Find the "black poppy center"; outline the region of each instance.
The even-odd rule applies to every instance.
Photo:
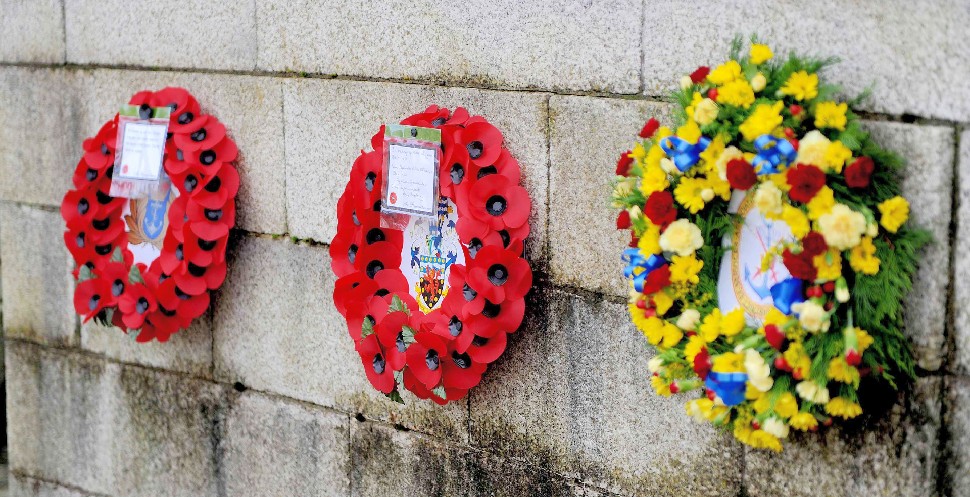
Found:
[[[481,347],[485,345],[489,342],[489,338],[481,337],[476,335],[472,340],[472,344],[477,347]]]
[[[175,288],[175,293],[177,297],[181,300],[187,300],[191,298],[191,296],[182,291],[177,285]]]
[[[466,146],[470,158],[474,159],[478,159],[482,155],[483,151],[483,144],[479,141],[472,141]]]
[[[163,306],[159,304],[159,311],[164,315],[170,317],[175,315],[177,311],[167,309]]]
[[[97,177],[98,173],[96,170],[88,168],[85,174],[85,177],[88,182],[90,182],[94,181]]]
[[[110,218],[106,218],[99,220],[94,220],[91,225],[96,229],[100,231],[106,230],[110,224]]]
[[[204,275],[207,267],[198,266],[190,262],[188,265],[188,270],[190,274],[196,277],[200,277]]]
[[[383,288],[378,290],[374,294],[379,297],[383,297],[389,294],[390,294],[389,290]]]
[[[103,256],[103,255],[107,255],[112,252],[112,247],[109,243],[105,245],[100,245],[95,247],[95,249],[96,253]]]
[[[204,128],[200,128],[200,129],[192,133],[190,137],[193,141],[198,142],[205,140],[207,133]]]
[[[184,259],[184,253],[183,246],[184,245],[180,244],[176,247],[175,252],[175,256],[178,261],[183,261]]]
[[[452,359],[455,365],[461,369],[468,369],[471,365],[471,359],[467,353],[460,354],[453,350],[452,355]]]
[[[376,180],[376,173],[372,172],[368,172],[365,178],[365,189],[369,192],[373,190],[374,184]]]
[[[182,151],[183,150],[177,149],[176,152],[176,156],[177,160],[182,161],[184,160],[184,155]]]
[[[184,183],[184,189],[188,192],[192,192],[196,188],[198,184],[198,180],[194,175],[190,175],[185,178]]]
[[[170,112],[174,113],[178,108],[179,107],[177,103],[175,102],[173,102],[167,105],[169,106]]]
[[[507,202],[505,198],[499,195],[494,195],[486,201],[486,209],[489,214],[493,216],[500,216],[506,211],[507,207]]]
[[[205,150],[200,155],[200,162],[204,165],[208,166],[215,162],[216,158],[216,153],[211,150]]]
[[[498,304],[494,304],[486,300],[481,314],[487,318],[495,318],[500,314],[501,310],[501,306]]]
[[[373,359],[372,365],[374,372],[378,374],[382,374],[385,370],[386,366],[386,361],[381,354],[376,354]]]
[[[464,286],[462,291],[464,299],[467,301],[471,301],[475,299],[477,295],[476,291],[470,287],[466,283]]]
[[[468,247],[469,255],[474,259],[478,252],[483,246],[483,242],[478,238],[473,238],[469,243]]]
[[[495,264],[490,266],[487,272],[488,279],[493,285],[500,286],[504,284],[508,279],[508,272],[507,268],[503,265],[499,264]]]
[[[434,371],[438,369],[440,365],[440,360],[438,352],[432,349],[427,352],[426,357],[426,365],[430,371]]]
[[[374,204],[373,206],[373,210],[376,212],[380,212],[381,210],[381,200],[377,200]]]
[[[149,302],[145,297],[141,297],[136,304],[136,312],[139,314],[143,314],[148,310],[149,306]]]
[[[200,238],[197,243],[200,248],[204,251],[209,251],[213,249],[217,245],[217,241],[213,241],[205,240]]]
[[[431,122],[432,127],[437,127],[443,125],[446,121],[444,117],[438,117]]]
[[[373,278],[378,272],[384,269],[384,266],[382,262],[378,260],[371,260],[366,267],[366,273],[369,278]]]
[[[139,108],[138,112],[139,114],[139,118],[143,120],[147,120],[151,118],[152,114],[152,108],[147,104],[142,104]]]
[[[499,234],[502,239],[504,247],[508,247],[510,243],[511,239],[509,234],[506,230],[502,230],[498,232],[500,233]]]
[[[398,334],[396,341],[396,347],[399,353],[403,353],[407,350],[407,345],[404,340],[403,331]]]
[[[120,296],[124,291],[125,285],[124,281],[120,279],[116,279],[112,284],[112,295],[116,297]]]
[[[223,210],[219,209],[214,210],[206,209],[205,208],[204,213],[207,220],[215,222],[220,220],[223,214]]]
[[[348,250],[348,258],[350,263],[353,264],[355,261],[358,249],[358,246],[355,244],[351,244]]]
[[[493,165],[482,168],[478,171],[477,178],[480,179],[488,175],[497,174],[497,168]]]
[[[191,123],[194,119],[194,114],[190,112],[187,112],[180,114],[177,120],[179,124],[184,125]]]
[[[90,202],[86,199],[82,198],[77,205],[77,210],[80,215],[85,215],[88,211],[90,207]]]
[[[85,233],[79,233],[76,237],[75,242],[76,240],[76,244],[79,248],[83,248],[85,244]]]
[[[94,311],[98,306],[98,304],[101,298],[100,295],[94,295],[90,297],[88,304],[89,311]]]
[[[359,226],[360,226],[361,223],[360,222],[357,215],[356,211],[355,209],[352,213],[352,218],[354,225]]]
[[[205,189],[206,190],[213,193],[218,191],[221,186],[221,179],[217,176],[210,181],[206,184]]]
[[[109,155],[110,151],[106,144],[102,143],[101,148],[103,155]]]
[[[96,194],[97,201],[102,205],[106,205],[112,202],[113,198],[110,195],[106,194],[99,190]]]
[[[460,336],[463,328],[463,324],[456,316],[452,316],[449,322],[449,334],[454,337]]]
[[[365,237],[368,244],[372,244],[377,242],[384,241],[386,237],[385,233],[379,228],[374,228],[369,230]]]
[[[452,183],[456,185],[460,184],[463,180],[465,175],[465,170],[463,166],[458,163],[454,163],[450,170],[450,175]]]

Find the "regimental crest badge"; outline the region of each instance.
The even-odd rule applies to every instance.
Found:
[[[448,293],[448,277],[452,264],[464,264],[464,255],[460,241],[455,228],[458,219],[456,206],[447,198],[439,198],[436,218],[426,218],[411,216],[407,226],[404,230],[404,252],[402,259],[411,262],[401,268],[409,284],[410,292],[415,298],[423,312],[427,313],[437,308]]]

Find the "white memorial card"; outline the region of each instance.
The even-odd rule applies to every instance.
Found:
[[[384,205],[388,211],[431,217],[435,216],[438,200],[435,187],[437,182],[437,151],[432,149],[392,143],[389,147],[387,171],[387,185]]]
[[[154,181],[158,180],[161,172],[163,155],[167,136],[167,126],[145,122],[129,122],[124,125],[122,138],[120,167],[115,173],[119,178],[124,179]]]

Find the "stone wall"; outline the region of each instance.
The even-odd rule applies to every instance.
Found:
[[[970,496],[970,121],[968,2],[737,0],[717,3],[667,0],[486,1],[202,0],[0,0],[0,252],[12,496],[436,495],[583,496],[686,495],[747,496],[849,495]],[[927,251],[908,309],[908,331],[918,351],[920,379],[887,415],[819,435],[797,436],[781,456],[751,451],[683,414],[682,399],[659,399],[648,387],[646,362],[653,353],[625,316],[618,253],[624,242],[606,200],[612,165],[648,116],[670,114],[662,96],[684,72],[723,59],[730,38],[756,31],[781,53],[792,49],[846,60],[828,75],[854,93],[872,84],[874,97],[860,108],[871,132],[910,161],[905,187],[917,222],[932,230],[938,242]],[[406,406],[390,403],[371,389],[330,297],[334,283],[326,245],[336,230],[333,213],[353,159],[379,126],[423,109],[430,102],[484,114],[505,132],[508,147],[520,162],[535,207],[527,253],[538,275],[525,324],[469,399],[443,408],[405,396]],[[238,228],[231,243],[229,277],[207,316],[166,344],[136,345],[118,332],[80,323],[71,308],[73,285],[58,207],[86,136],[92,135],[133,92],[183,85],[226,124],[241,150]]]

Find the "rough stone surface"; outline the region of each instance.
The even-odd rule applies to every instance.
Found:
[[[531,324],[545,323],[545,328],[527,327],[487,376],[485,383],[472,392],[471,427],[473,444],[506,456],[521,458],[548,472],[573,475],[594,487],[623,494],[694,495],[735,495],[741,478],[739,445],[708,426],[697,424],[683,414],[683,397],[664,399],[654,394],[648,380],[647,362],[654,353],[645,340],[629,323],[624,306],[597,298],[576,296],[554,290],[531,307],[547,313],[530,317]],[[705,466],[704,478],[696,478],[682,468]]]
[[[229,411],[224,446],[225,491],[227,495],[242,496],[293,495],[343,496],[350,494],[349,467],[349,447],[350,437],[348,416],[255,393],[246,392],[236,398]]]
[[[0,122],[8,123],[0,128],[0,198],[11,201],[58,206],[71,183],[71,175],[82,153],[81,142],[83,134],[78,128],[78,113],[85,97],[77,86],[75,73],[64,70],[35,69],[9,66],[0,68]]]
[[[930,231],[936,241],[924,250],[912,291],[906,301],[906,333],[914,342],[918,367],[935,372],[940,368],[946,355],[946,305],[950,274],[950,251],[949,234],[952,204],[954,149],[954,132],[952,128],[937,126],[918,126],[900,123],[868,122],[865,126],[875,140],[883,146],[900,154],[907,162],[902,181],[903,195],[911,202],[911,218],[915,225]]]
[[[953,340],[954,348],[950,369],[964,375],[970,375],[970,306],[966,305],[970,300],[970,131],[964,131],[960,138],[960,152],[958,169],[959,187],[959,201],[956,213],[957,221],[954,249],[953,294],[954,336]]]
[[[67,61],[72,63],[245,70],[254,70],[257,51],[255,9],[255,2],[187,2],[175,0],[163,0],[146,3],[136,3],[123,0],[92,1],[87,0],[65,0]]]
[[[205,112],[213,114],[226,126],[228,135],[235,140],[240,154],[236,164],[240,174],[240,188],[237,198],[237,226],[248,231],[277,234],[286,232],[285,215],[285,189],[282,100],[282,81],[273,78],[208,74],[190,74],[150,71],[97,70],[90,73],[81,73],[79,83],[86,91],[79,128],[84,137],[93,136],[134,93],[145,89],[158,90],[168,86],[179,86],[188,90],[197,98]],[[74,163],[80,157],[81,141],[73,143]]]
[[[434,104],[450,108],[464,106],[473,114],[481,114],[503,132],[506,146],[521,165],[524,187],[529,191],[533,205],[530,221],[532,229],[526,248],[531,260],[542,259],[545,240],[545,210],[548,163],[546,142],[547,114],[547,96],[536,93],[519,93],[410,85],[312,79],[289,80],[285,87],[286,153],[287,161],[287,211],[291,235],[329,243],[336,232],[336,204],[346,185],[353,162],[362,149],[370,150],[370,140],[383,123],[395,123]],[[347,106],[347,102],[354,102],[352,112]]]
[[[13,62],[56,63],[64,61],[65,53],[64,22],[62,0],[3,0],[0,4],[0,40],[4,40],[0,47],[0,61]]]
[[[777,57],[784,57],[790,51],[822,58],[836,56],[844,61],[827,71],[826,77],[844,87],[852,96],[872,85],[874,95],[863,105],[866,109],[894,114],[910,114],[964,121],[970,120],[970,93],[966,84],[966,68],[970,62],[970,51],[965,42],[966,27],[970,22],[970,9],[965,3],[940,0],[917,2],[898,0],[847,3],[836,0],[801,2],[797,0],[732,0],[713,7],[699,0],[688,1],[663,0],[649,3],[645,13],[644,43],[644,87],[648,94],[657,95],[675,87],[681,76],[701,65],[717,64],[726,60],[731,39],[739,34],[756,34],[772,46]]]
[[[616,162],[621,152],[629,150],[647,118],[656,117],[667,123],[671,109],[670,105],[631,100],[554,96],[549,100],[551,114],[549,212],[550,266],[554,284],[575,286],[616,295],[626,295],[627,291],[621,272],[620,251],[629,241],[629,233],[616,230],[615,221],[618,210],[611,207],[609,199]]]
[[[919,378],[912,393],[900,401],[881,418],[859,420],[843,428],[830,428],[819,434],[795,434],[781,454],[749,449],[745,457],[745,490],[753,497],[786,495],[793,496],[843,495],[847,497],[881,495],[934,496],[936,492],[938,465],[943,463],[938,453],[941,422],[940,394],[943,381],[938,377]]]
[[[247,237],[239,240],[228,279],[216,300],[214,324],[215,375],[218,380],[241,383],[253,388],[355,413],[458,440],[466,440],[467,411],[464,403],[458,402],[442,408],[404,393],[405,406],[386,399],[369,384],[363,371],[360,359],[347,332],[345,321],[332,304],[334,276],[329,267],[329,256],[324,248],[265,238]]]
[[[523,3],[512,0],[491,1],[477,0],[463,2],[393,1],[378,8],[344,0],[323,2],[275,0],[257,1],[260,69],[293,71],[384,78],[441,81],[496,87],[534,87],[636,93],[639,89],[641,16],[644,4],[631,0],[613,0],[602,2]]]
[[[203,315],[188,328],[172,336],[168,342],[159,342],[139,343],[118,328],[101,326],[91,321],[81,326],[81,348],[124,362],[140,364],[148,366],[187,373],[194,376],[212,378],[212,331],[211,318],[207,315]]]
[[[64,225],[59,213],[0,201],[0,257],[3,261],[5,271],[0,275],[2,282],[3,325],[6,336],[24,338],[38,342],[62,345],[68,345],[77,343],[76,331],[77,321],[73,304],[73,261],[63,244]]]
[[[9,481],[9,485],[6,496],[13,497],[104,497],[82,491],[75,488],[68,488],[52,483],[43,481],[20,475],[12,475]]]
[[[970,378],[963,376],[946,378],[946,406],[944,419],[949,437],[944,455],[947,461],[944,485],[944,492],[948,491],[952,497],[965,497],[970,496]]]

